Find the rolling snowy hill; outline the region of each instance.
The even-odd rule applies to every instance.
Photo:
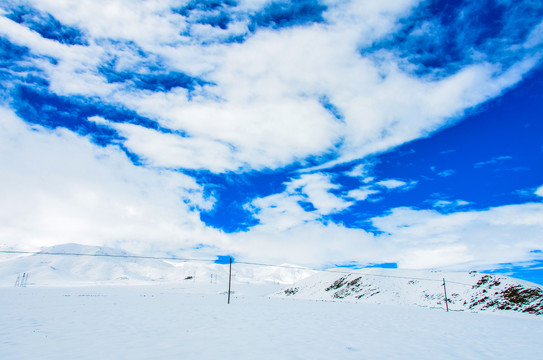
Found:
[[[373,269],[366,269],[349,273],[318,272],[291,268],[261,267],[234,263],[232,303],[227,304],[228,266],[223,264],[186,262],[99,256],[103,255],[126,256],[125,252],[113,249],[80,246],[72,244],[42,250],[47,252],[84,253],[90,256],[48,255],[19,255],[0,262],[0,327],[2,360],[39,359],[175,359],[374,359],[392,360],[409,359],[507,359],[516,358],[539,360],[543,349],[543,317],[531,315],[540,312],[540,299],[525,305],[521,300],[539,296],[541,289],[535,285],[509,278],[474,273],[470,274]],[[427,307],[444,307],[443,277],[446,278],[451,310],[495,309],[510,306],[518,311],[487,313],[433,311]],[[26,287],[12,287],[20,273],[31,274]],[[282,283],[296,283],[270,297],[270,293],[278,290]]]
[[[21,282],[22,275],[28,276],[27,285],[53,286],[79,285],[116,284],[143,285],[153,283],[172,283],[187,282],[224,284],[228,282],[229,269],[227,264],[214,263],[212,260],[203,262],[153,259],[131,258],[129,253],[118,249],[103,247],[86,246],[77,244],[65,244],[46,248],[43,248],[41,252],[55,255],[40,254],[11,256],[0,261],[0,286],[13,286],[17,281]],[[234,264],[233,277],[237,283],[262,283],[291,284],[316,272],[300,268],[261,267],[238,264]],[[78,256],[74,254],[85,254],[85,256]]]
[[[337,270],[321,272],[295,267],[268,267],[234,263],[233,270],[233,281],[237,284],[280,284],[289,286],[271,296],[298,299],[413,305],[435,308],[448,308],[452,310],[511,310],[539,315],[543,315],[543,290],[536,284],[504,276],[491,275],[474,272],[470,273],[389,269],[367,269],[344,272]],[[195,288],[215,284],[217,292],[223,292],[228,281],[229,266],[211,261],[205,262],[135,258],[122,250],[103,247],[86,246],[75,244],[66,244],[42,249],[42,253],[53,253],[57,255],[33,254],[23,254],[0,261],[0,286],[24,285],[29,286],[62,286],[101,285],[192,284]],[[445,304],[445,289],[447,293],[447,304]],[[74,254],[86,254],[81,257]],[[442,286],[445,278],[446,287]]]
[[[491,275],[474,272],[465,273],[430,271],[415,271],[391,269],[364,269],[353,273],[322,272],[314,275],[278,292],[273,296],[318,300],[373,303],[378,304],[401,304],[440,308],[444,309],[448,306],[449,310],[469,310],[473,311],[488,310],[511,310],[539,315],[543,315],[543,292],[541,287],[536,284],[504,276]],[[447,306],[445,302],[445,290],[447,294]]]

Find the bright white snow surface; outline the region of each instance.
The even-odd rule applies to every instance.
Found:
[[[442,310],[402,305],[332,302],[270,298],[266,295],[277,291],[280,285],[233,284],[234,295],[230,305],[226,304],[225,284],[186,282],[178,285],[124,286],[49,287],[29,286],[25,288],[0,288],[0,359],[15,359],[285,359],[541,359],[543,352],[543,322],[541,317],[515,313],[492,313],[446,312]]]
[[[442,283],[446,277],[447,302],[449,310],[486,311],[515,311],[543,315],[543,290],[540,285],[500,275],[483,274],[474,271],[470,273],[395,269],[372,269],[353,270],[349,272],[334,270],[319,273],[296,282],[290,287],[277,292],[274,296],[311,300],[358,302],[381,304],[402,304],[445,309],[445,290]]]

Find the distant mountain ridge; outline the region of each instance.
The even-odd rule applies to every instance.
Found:
[[[107,247],[89,246],[77,244],[64,244],[41,249],[41,253],[29,254],[14,254],[0,261],[0,286],[13,286],[22,275],[28,276],[27,286],[48,286],[116,284],[142,285],[156,283],[167,283],[176,284],[189,282],[226,284],[228,280],[228,265],[208,262],[139,258],[123,250]],[[240,283],[261,283],[290,284],[314,273],[312,270],[300,268],[270,267],[259,267],[233,263],[233,279]]]
[[[426,271],[415,271],[395,269],[365,269],[341,274],[330,272],[318,273],[276,293],[274,297],[285,297],[316,300],[415,305],[419,306],[445,309],[445,289],[447,293],[447,307],[453,311],[461,311],[508,310],[539,315],[543,315],[543,288],[536,284],[504,276],[492,275],[475,272],[466,273]],[[445,287],[442,285],[445,278]]]
[[[288,287],[270,296],[278,297],[333,301],[415,305],[433,308],[445,308],[445,289],[447,292],[447,307],[453,311],[496,311],[507,310],[539,315],[543,315],[543,288],[536,284],[504,276],[484,274],[476,272],[470,273],[371,268],[351,271],[338,269],[321,272],[297,267],[262,267],[233,263],[233,278],[235,282],[249,284],[268,283],[288,285]],[[144,285],[156,283],[179,284],[197,283],[202,284],[228,284],[228,265],[209,262],[201,262],[132,258],[129,253],[120,249],[72,244],[64,244],[42,249],[43,253],[67,254],[68,255],[21,254],[0,261],[0,286],[12,286],[23,283],[27,286],[71,286],[108,284]],[[81,256],[69,254],[86,254]]]

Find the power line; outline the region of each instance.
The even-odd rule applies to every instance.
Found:
[[[353,271],[346,271],[327,269],[319,269],[290,265],[277,265],[261,263],[246,262],[240,261],[236,261],[237,264],[241,264],[258,266],[273,267],[293,269],[308,270],[322,272],[336,273],[343,274],[356,274],[369,276],[391,278],[403,279],[412,280],[418,280],[439,282],[443,281],[440,279],[436,279],[413,277],[399,276],[379,274],[374,274],[360,271],[362,269],[353,269]],[[461,285],[472,286],[471,284],[459,283],[461,282],[448,281],[448,283],[452,283]]]
[[[102,257],[119,258],[147,259],[156,260],[206,262],[216,263],[217,259],[181,258],[172,256],[170,257],[133,255],[96,254],[75,253],[65,252],[45,252],[41,251],[37,252],[10,250],[0,250],[0,253],[13,254],[41,255],[64,256]],[[236,264],[269,267],[293,269],[321,272],[335,273],[351,275],[352,274],[357,274],[367,276],[413,280],[440,282],[443,281],[440,279],[436,279],[412,277],[377,274],[363,272],[359,269],[354,269],[354,271],[344,271],[328,269],[320,269],[291,265],[278,265],[262,263],[235,261]],[[447,281],[451,283],[468,286],[472,286],[471,284],[459,283],[461,282]]]
[[[217,259],[202,259],[188,258],[168,257],[150,256],[128,255],[101,254],[70,253],[68,252],[36,252],[24,251],[4,250],[0,250],[0,253],[17,254],[43,255],[66,256],[75,256],[98,257],[127,258],[143,259],[162,260],[192,261],[197,262],[215,262]]]

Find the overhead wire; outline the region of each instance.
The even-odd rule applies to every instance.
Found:
[[[4,250],[0,250],[0,253],[17,254],[42,255],[67,256],[76,256],[99,257],[128,258],[142,259],[163,260],[191,261],[198,262],[216,262],[216,259],[206,259],[186,258],[170,257],[150,256],[134,255],[98,254],[79,253],[63,252],[41,252],[43,251],[36,252],[26,251]]]
[[[0,250],[0,253],[13,254],[65,256],[99,257],[122,258],[161,260],[195,262],[208,262],[220,264],[228,264],[224,262],[219,262],[215,259],[183,258],[172,256],[149,256],[139,255],[94,253],[94,254],[85,253],[63,252],[51,252],[37,251],[39,252],[12,250]],[[416,277],[399,276],[382,274],[376,274],[364,272],[362,269],[353,269],[353,271],[346,271],[331,269],[320,269],[291,265],[279,265],[262,263],[239,261],[234,261],[235,264],[292,269],[321,272],[345,274],[349,275],[354,274],[377,277],[426,281],[441,282],[443,279],[436,279]],[[460,285],[471,286],[473,285],[447,280],[447,283],[451,283]]]

